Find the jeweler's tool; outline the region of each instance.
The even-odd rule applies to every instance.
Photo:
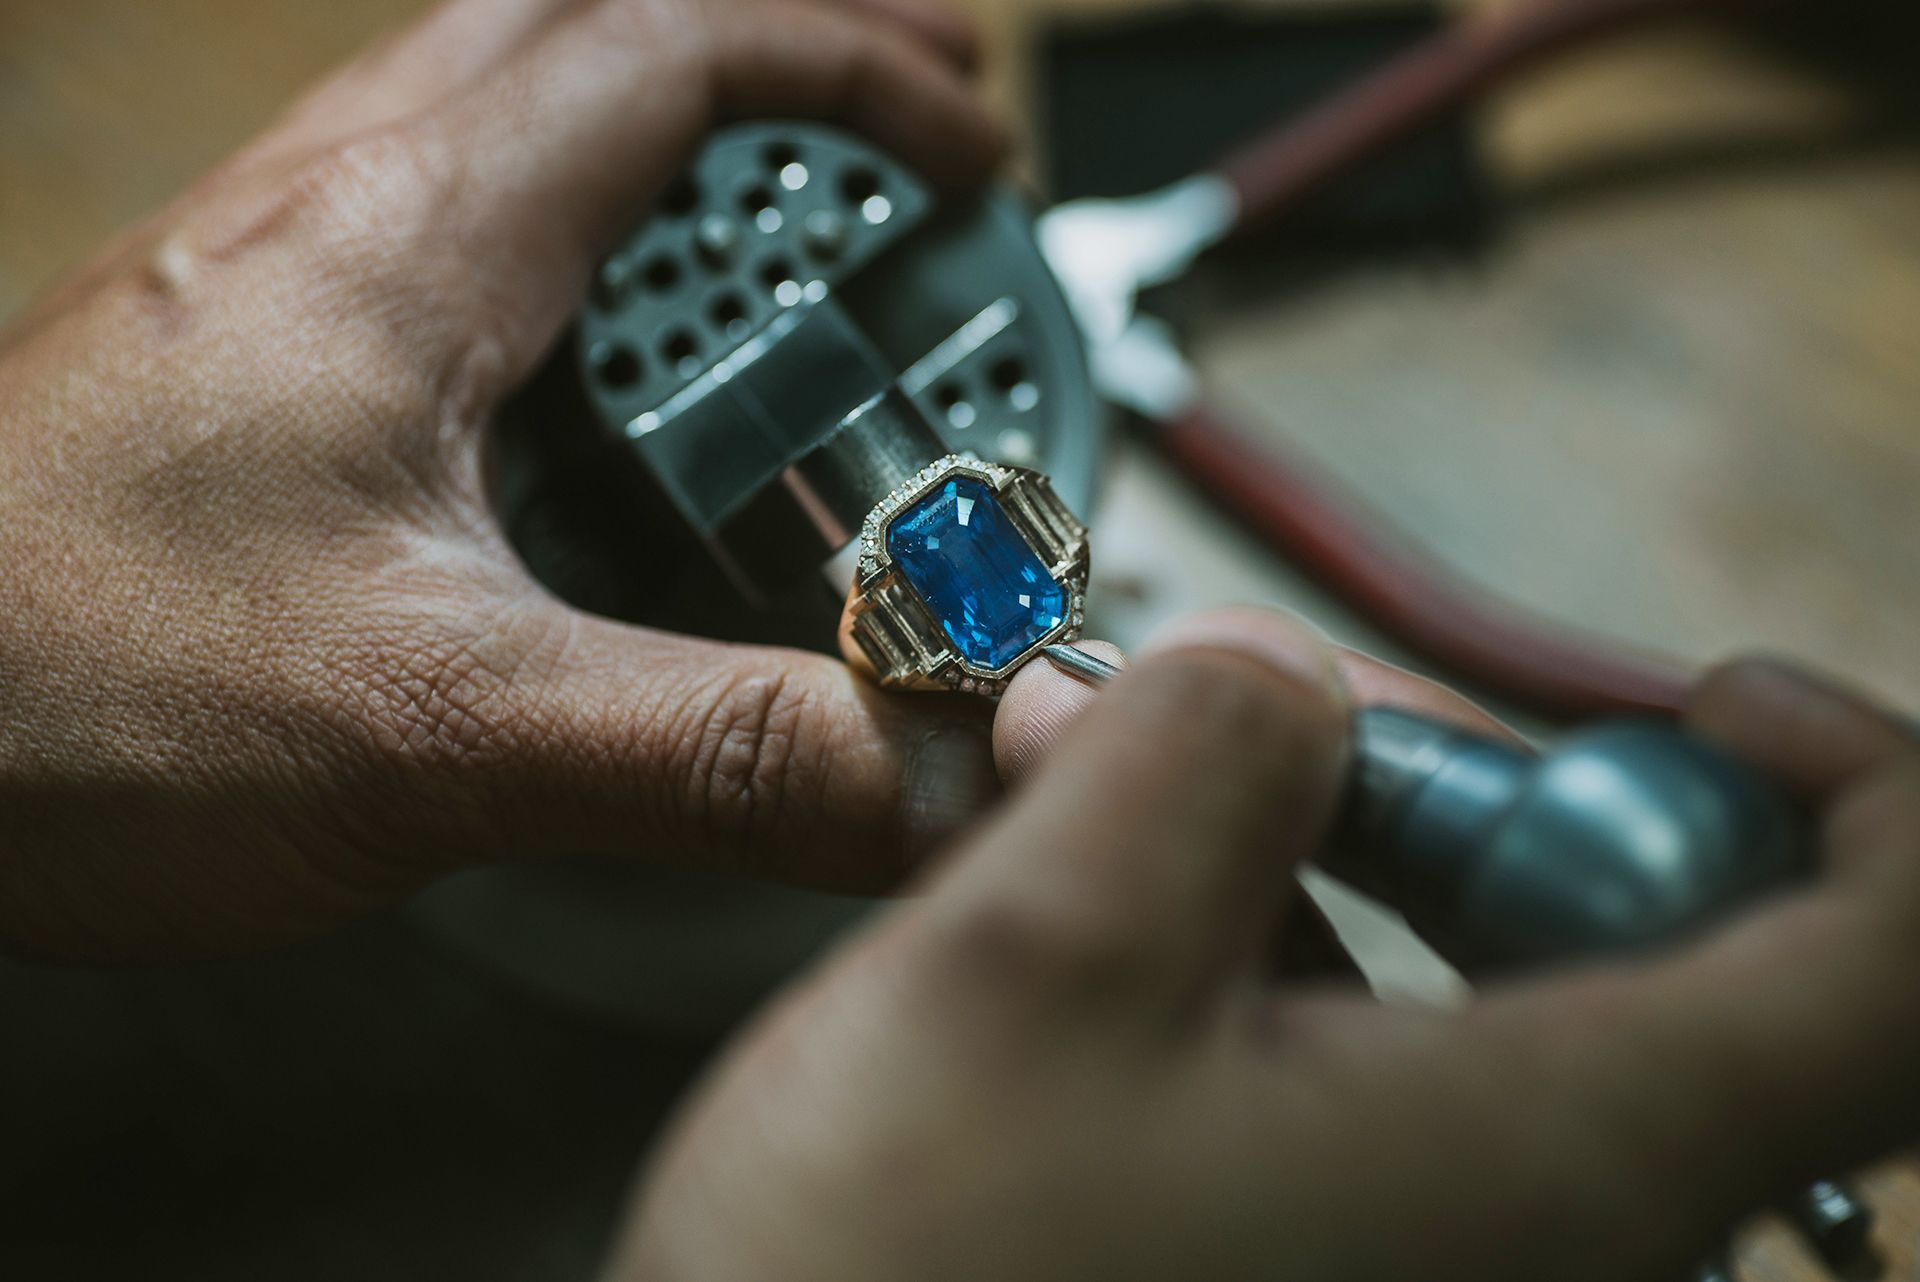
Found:
[[[1481,687],[1539,712],[1568,717],[1673,711],[1686,686],[1686,674],[1675,667],[1545,620],[1481,591],[1429,556],[1300,459],[1279,452],[1269,433],[1257,446],[1203,397],[1198,378],[1165,323],[1137,309],[1142,292],[1178,279],[1210,248],[1284,216],[1304,199],[1445,115],[1470,105],[1559,53],[1656,20],[1763,8],[1782,0],[1530,0],[1461,19],[1293,121],[1287,120],[1212,168],[1159,190],[1128,198],[1075,200],[1052,208],[1039,219],[1039,240],[1086,334],[1095,381],[1102,395],[1142,416],[1150,443],[1176,468],[1289,561],[1299,565],[1397,640]]]
[[[1603,724],[1575,735],[1543,756],[1400,709],[1370,708],[1356,712],[1348,799],[1329,845],[1333,868],[1380,892],[1446,945],[1448,956],[1471,973],[1657,945],[1684,935],[1807,870],[1803,826],[1793,809],[1742,762],[1666,724],[1628,721]],[[1855,1268],[1866,1253],[1872,1214],[1843,1183],[1822,1180],[1791,1201],[1788,1214],[1822,1259],[1837,1270]],[[1102,685],[1124,670],[1069,645],[1052,645],[1040,651],[1056,668]],[[1730,1277],[1723,1259],[1700,1272],[1701,1280]]]
[[[1020,197],[1001,187],[944,201],[909,167],[846,131],[815,123],[776,120],[738,123],[715,132],[660,203],[603,262],[576,331],[577,382],[614,452],[638,463],[749,600],[788,599],[857,536],[874,506],[950,454],[1043,473],[1070,508],[1087,507],[1104,436],[1105,407],[1095,398],[1073,317],[1034,240],[1031,215]]]
[[[1873,1212],[1848,1183],[1836,1180],[1822,1180],[1810,1186],[1787,1204],[1787,1215],[1825,1265],[1839,1277],[1858,1277],[1872,1273],[1876,1262],[1871,1238],[1874,1225]]]
[[[1328,844],[1330,866],[1402,906],[1471,973],[1649,946],[1676,938],[1790,879],[1806,868],[1802,826],[1791,807],[1741,761],[1666,724],[1629,721],[1606,723],[1581,731],[1543,755],[1391,707],[1357,711],[1349,795],[1337,833]],[[1067,645],[1041,651],[1052,663],[1077,676],[1103,683],[1121,670]]]
[[[778,600],[846,545],[875,503],[952,452],[1044,473],[1071,507],[1086,512],[1103,434],[1103,399],[1144,414],[1155,446],[1214,499],[1402,643],[1488,689],[1541,712],[1568,716],[1672,710],[1686,674],[1544,621],[1472,588],[1298,462],[1242,439],[1197,393],[1197,381],[1166,327],[1135,309],[1140,291],[1178,276],[1209,246],[1282,214],[1308,192],[1554,53],[1636,23],[1683,13],[1757,6],[1774,0],[1534,0],[1506,12],[1462,21],[1204,174],[1142,197],[1068,202],[1033,221],[1018,198],[1003,190],[945,204],[900,163],[839,130],[787,121],[740,123],[716,133],[655,211],[603,264],[574,341],[578,390],[621,453],[640,467],[750,600]],[[842,585],[850,567],[837,559],[830,576]]]

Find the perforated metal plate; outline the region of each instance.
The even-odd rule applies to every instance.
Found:
[[[601,267],[582,326],[588,379],[616,420],[625,421],[658,407],[789,307],[800,304],[806,284],[837,285],[925,220],[933,202],[924,184],[865,145],[821,129],[761,127],[736,128],[717,136],[666,194],[653,217]]]
[[[760,122],[718,132],[654,212],[604,264],[580,319],[579,374],[589,402],[609,434],[634,441],[667,425],[685,394],[787,310],[831,297],[848,313],[895,373],[900,387],[954,449],[1048,471],[1067,501],[1084,510],[1090,496],[1102,422],[1088,383],[1080,337],[1032,240],[1030,213],[1015,195],[997,190],[943,205],[921,178],[860,139],[828,127],[800,122]]]

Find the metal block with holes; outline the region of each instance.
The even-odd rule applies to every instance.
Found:
[[[850,134],[815,124],[763,121],[718,132],[651,214],[603,264],[579,323],[579,375],[588,402],[608,435],[634,451],[686,520],[750,596],[764,599],[840,550],[870,504],[930,458],[957,451],[1046,471],[1069,504],[1085,510],[1105,429],[1076,326],[1034,242],[1031,211],[1006,189],[944,203],[911,171]],[[870,403],[881,407],[852,430],[849,416]]]

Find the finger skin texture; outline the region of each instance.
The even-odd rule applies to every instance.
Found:
[[[941,0],[855,0],[853,8],[868,12],[880,19],[895,22],[922,41],[939,56],[963,70],[971,70],[977,67],[981,54],[979,34],[966,14]]]
[[[583,0],[445,0],[405,29],[373,45],[300,98],[274,127],[246,152],[250,157],[311,151],[409,118],[493,73],[543,31],[579,7]]]
[[[1071,725],[1097,698],[1101,687],[1059,669],[1044,660],[1031,662],[1014,677],[995,714],[993,733],[994,754],[1000,774],[1011,783],[1027,776],[1041,765]],[[1125,666],[1125,654],[1115,645],[1097,641],[1078,642],[1075,647],[1117,666]]]
[[[1035,662],[1019,672],[996,713],[993,731],[995,761],[1002,778],[1016,786],[1041,766],[1074,722],[1098,698],[1100,687],[1043,662]],[[1517,734],[1465,698],[1438,684],[1355,651],[1330,646],[1333,662],[1355,706],[1394,706],[1458,724],[1467,730],[1524,745]],[[1337,975],[1351,980],[1359,974],[1329,925],[1305,896],[1292,901],[1290,928],[1274,946],[1275,963],[1291,976]],[[1236,643],[1257,652],[1277,634],[1283,643],[1303,625],[1294,616],[1270,609],[1240,608],[1215,612],[1155,639],[1156,647],[1178,643],[1184,630],[1197,626],[1208,634],[1232,636]],[[1089,640],[1079,647],[1121,667],[1127,662],[1116,646]],[[1333,860],[1338,873],[1366,883],[1367,860]],[[1363,887],[1389,899],[1400,888],[1389,882]],[[1417,916],[1422,905],[1401,903],[1394,906]]]
[[[1099,687],[1044,662],[1034,662],[1016,675],[995,717],[994,755],[1002,777],[1011,783],[1026,777],[1044,761],[1072,723],[1094,701]],[[1456,723],[1467,730],[1521,743],[1517,734],[1469,700],[1439,684],[1356,651],[1331,646],[1332,656],[1355,707],[1392,706]],[[1256,649],[1268,634],[1300,626],[1294,616],[1267,609],[1237,608],[1206,615],[1205,628],[1227,631]],[[1087,641],[1077,647],[1118,666],[1125,666],[1124,653],[1107,642]],[[1178,642],[1179,632],[1158,638],[1156,644]]]
[[[1332,802],[1346,719],[1336,671],[1315,637],[1298,628],[1250,653],[1193,643],[1146,661],[1089,711],[1022,801],[999,821],[996,836],[967,844],[938,875],[931,891],[845,960],[850,982],[811,985],[771,1017],[759,1042],[764,1051],[708,1087],[743,1106],[690,1128],[673,1147],[687,1157],[637,1228],[616,1277],[862,1277],[1041,1277],[1061,1242],[1083,1251],[1106,1230],[1057,1204],[1037,1219],[1015,1213],[1024,1155],[984,1147],[976,1090],[1010,1106],[992,1125],[1055,1131],[1164,1092],[1158,1056],[1109,1078],[1099,1060],[1109,1052],[1168,1046],[1174,1030],[1217,1021],[1198,1001],[1236,963],[1251,964],[1289,876],[1289,859],[1311,844]],[[894,1185],[884,1209],[847,1242],[820,1235],[842,1190],[831,1178],[814,1191],[809,1173],[848,1154]],[[1103,1124],[1046,1157],[1036,1171],[1098,1189],[1105,1148],[1126,1138]],[[787,1137],[751,1160],[776,1163],[792,1176],[773,1199],[755,1200],[736,1129]],[[946,1222],[913,1209],[897,1238],[887,1225],[896,1210],[938,1207],[946,1188],[974,1208],[996,1207],[996,1232],[981,1235],[966,1212]],[[872,1045],[872,1033],[910,1011],[924,1012],[911,1038],[889,1039],[848,1076],[832,1046]],[[1033,1104],[1033,1086],[1073,1093],[1079,1068],[1090,1069],[1072,1119]],[[1145,1261],[1122,1264],[1126,1234],[1089,1259],[1136,1277]],[[719,1214],[731,1221],[727,1244],[678,1231]],[[1028,1039],[1058,1035],[1066,1062],[1026,1054]],[[791,1261],[755,1254],[785,1240],[800,1245]],[[832,1096],[820,1111],[804,1107],[818,1089]]]
[[[1214,617],[1189,626],[1081,710],[999,819],[970,839],[928,884],[761,1018],[690,1102],[645,1175],[609,1279],[666,1282],[745,1277],[872,1282],[991,1277],[1000,1282],[1141,1282],[1163,1278],[1384,1282],[1594,1282],[1682,1276],[1739,1218],[1809,1179],[1902,1146],[1920,1121],[1920,988],[1920,755],[1875,708],[1774,667],[1730,667],[1703,682],[1692,715],[1757,753],[1788,720],[1812,736],[1793,746],[1803,789],[1822,793],[1824,879],[1684,947],[1633,961],[1513,980],[1460,1012],[1393,1010],[1331,985],[1274,986],[1242,942],[1314,826],[1319,764],[1338,751],[1339,683],[1310,675],[1311,639],[1282,627]]]
[[[1206,646],[1216,635],[1202,630],[1122,677],[1075,724],[1035,785],[1002,822],[1003,842],[990,853],[964,857],[943,901],[963,942],[955,950],[988,966],[1023,967],[1029,954],[1082,959],[1097,983],[1109,962],[1128,981],[1129,998],[1140,1007],[1134,975],[1161,989],[1169,1012],[1178,1014],[1228,966],[1244,966],[1263,948],[1297,865],[1321,839],[1344,778],[1348,718],[1339,677],[1325,646],[1303,628],[1275,628],[1255,651]]]
[[[311,935],[464,864],[574,850],[632,855],[846,890],[888,887],[995,799],[986,710],[967,700],[885,698],[819,657],[697,642],[575,614],[531,581],[500,533],[480,482],[484,432],[495,405],[549,353],[601,252],[642,215],[713,125],[744,114],[815,116],[867,132],[951,188],[984,180],[998,156],[999,134],[965,87],[966,25],[918,0],[450,0],[314,89],[278,124],[34,305],[0,335],[0,949],[51,959],[167,959],[245,951]]]

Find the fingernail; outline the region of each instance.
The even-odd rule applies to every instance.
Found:
[[[909,860],[917,862],[949,842],[1000,795],[1000,784],[994,767],[990,739],[985,729],[954,724],[929,731],[916,745],[905,774],[904,813]]]
[[[1337,686],[1341,682],[1329,645],[1322,633],[1298,616],[1273,610],[1238,608],[1208,612],[1179,620],[1157,634],[1147,648],[1148,653],[1187,648],[1211,648],[1237,652],[1303,681],[1319,686]]]

